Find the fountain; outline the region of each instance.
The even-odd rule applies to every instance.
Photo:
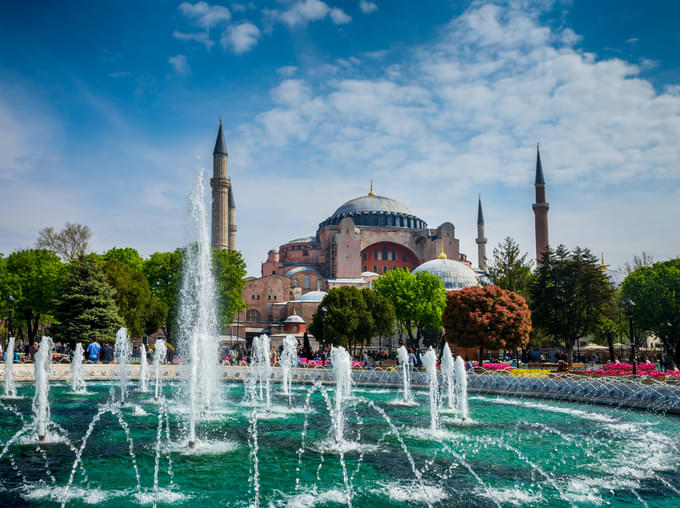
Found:
[[[14,378],[13,368],[14,362],[14,358],[15,338],[10,336],[5,353],[5,363],[4,386],[4,398],[17,398],[17,393],[16,384]]]
[[[442,386],[445,391],[449,410],[453,410],[455,406],[454,385],[454,360],[447,341],[443,349],[441,360],[441,364]]]
[[[455,373],[455,389],[456,411],[462,420],[467,420],[469,416],[467,388],[467,374],[465,368],[465,362],[460,356],[456,356],[454,369]]]
[[[83,375],[83,348],[81,343],[77,343],[73,356],[70,369],[71,377],[71,389],[72,393],[82,394],[86,392],[86,384]]]
[[[403,345],[398,348],[397,353],[398,360],[402,374],[403,386],[403,401],[406,405],[412,402],[411,385],[411,377],[409,357],[408,351],[404,345]]]
[[[431,430],[433,433],[439,430],[439,390],[438,375],[436,365],[436,355],[433,349],[430,347],[423,357],[423,362],[426,368],[429,391],[428,396],[430,408],[431,424]]]
[[[291,370],[297,366],[297,341],[293,335],[286,335],[283,340],[283,350],[279,360],[282,373],[282,393],[288,396],[288,402],[289,408],[292,407],[291,399],[292,393],[292,381]]]
[[[45,441],[47,434],[47,430],[50,420],[49,391],[49,378],[51,371],[51,361],[54,344],[50,337],[43,336],[38,351],[35,356],[34,374],[35,376],[35,392],[32,406],[35,418],[35,424],[39,441]]]
[[[349,353],[341,346],[331,348],[331,359],[335,381],[335,408],[332,415],[335,441],[337,447],[341,450],[344,439],[344,412],[343,403],[351,394],[351,361]]]
[[[128,370],[128,364],[130,357],[130,343],[128,339],[126,328],[120,328],[116,335],[115,346],[114,350],[116,358],[119,364],[119,375],[120,401],[121,405],[125,405],[127,391],[129,371]]]
[[[178,320],[178,329],[180,341],[180,354],[188,359],[189,365],[186,387],[189,406],[189,446],[194,447],[196,443],[196,422],[199,417],[206,414],[220,399],[218,370],[218,356],[217,323],[215,301],[216,292],[213,279],[210,240],[205,202],[205,185],[202,170],[190,196],[189,223],[187,231],[188,242],[185,248]]]
[[[148,369],[148,365],[146,348],[143,343],[140,348],[140,365],[138,379],[139,377],[139,391],[144,393],[148,392],[148,375],[147,373]]]
[[[264,399],[266,403],[266,408],[267,412],[271,412],[271,403],[270,386],[272,370],[271,366],[270,349],[270,338],[266,335],[262,335],[253,339],[251,358],[251,375],[254,376],[255,383],[259,382],[259,401],[263,402],[263,390],[264,392]]]
[[[155,400],[158,401],[160,397],[162,380],[161,371],[161,365],[165,360],[167,352],[167,347],[164,339],[157,339],[154,348],[153,362],[155,382]]]

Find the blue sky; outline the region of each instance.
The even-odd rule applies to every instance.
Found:
[[[677,233],[680,215],[680,55],[679,3],[667,2],[602,1],[533,2],[275,0],[268,2],[13,2],[0,7],[0,253],[33,246],[39,229],[72,221],[88,224],[94,232],[92,247],[99,252],[114,246],[133,246],[145,254],[183,245],[187,195],[201,167],[211,168],[211,153],[219,117],[223,117],[237,207],[238,243],[254,276],[268,249],[294,238],[308,235],[345,200],[367,193],[370,179],[374,179],[377,193],[399,200],[434,227],[451,220],[463,250],[476,265],[475,227],[477,193],[482,192],[489,248],[511,235],[533,256],[533,178],[536,142],[541,142],[550,211],[550,243],[589,247],[616,267],[644,249],[658,260],[680,255]]]

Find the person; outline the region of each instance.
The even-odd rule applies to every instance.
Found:
[[[102,363],[112,363],[114,358],[114,350],[112,346],[105,342],[101,349],[100,359]]]
[[[95,364],[99,363],[99,355],[101,350],[101,346],[100,346],[95,338],[92,343],[89,344],[86,350],[88,355],[88,363]]]

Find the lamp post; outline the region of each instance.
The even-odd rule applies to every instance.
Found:
[[[320,310],[322,312],[323,332],[323,345],[325,351],[326,339],[326,322],[327,310],[325,307],[321,307]]]
[[[7,299],[9,303],[9,313],[8,334],[8,342],[10,337],[12,336],[13,328],[13,317],[14,307],[15,297],[11,294]]]
[[[628,300],[619,304],[624,307],[629,319],[629,334],[631,342],[631,351],[633,370],[633,376],[637,376],[636,353],[636,343],[634,334],[633,315],[633,311],[636,304],[632,300]]]

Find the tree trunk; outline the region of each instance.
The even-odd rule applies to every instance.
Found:
[[[567,348],[568,364],[568,370],[571,371],[573,364],[573,359],[574,341],[570,341]]]
[[[483,366],[483,347],[480,347],[479,349],[479,353],[478,366],[481,367]]]
[[[608,333],[607,338],[609,353],[609,362],[613,362],[615,357],[614,342],[614,334],[609,334]]]

